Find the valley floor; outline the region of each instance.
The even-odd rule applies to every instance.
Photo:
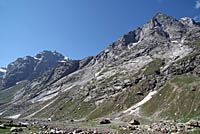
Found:
[[[154,123],[146,124],[141,124],[139,125],[116,121],[111,121],[111,123],[109,124],[101,124],[97,121],[82,121],[80,122],[76,121],[64,122],[52,121],[30,120],[0,120],[0,134],[9,134],[12,132],[11,131],[16,134],[134,134],[160,134],[167,133],[172,134],[170,133],[177,134],[199,134],[200,132],[200,125],[198,121],[192,120],[186,123],[177,123],[170,121],[162,121]],[[5,128],[2,127],[5,126]]]

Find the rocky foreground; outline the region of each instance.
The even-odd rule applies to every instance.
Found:
[[[185,123],[179,123],[172,121],[162,121],[148,125],[140,124],[140,122],[136,120],[134,120],[126,124],[127,123],[125,123],[121,125],[117,125],[111,121],[107,120],[102,121],[96,124],[94,122],[93,126],[80,126],[80,122],[71,122],[70,125],[64,124],[66,123],[50,122],[28,121],[25,122],[8,120],[7,121],[3,120],[5,121],[0,121],[0,134],[2,133],[21,134],[25,133],[36,134],[172,134],[193,133],[200,133],[200,122],[195,120],[191,120]]]

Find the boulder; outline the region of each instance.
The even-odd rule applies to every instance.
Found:
[[[17,132],[18,129],[16,127],[12,127],[10,130],[11,134],[13,132]]]
[[[194,120],[191,120],[186,123],[187,126],[196,127],[200,127],[200,125],[198,121]]]
[[[140,92],[139,91],[136,95],[140,96],[144,96],[144,93]]]
[[[6,127],[3,123],[1,126],[0,124],[0,129],[6,129]]]
[[[100,121],[100,124],[110,124],[112,122],[108,119],[104,119]]]
[[[133,120],[128,123],[131,125],[140,125],[140,122],[136,120]]]

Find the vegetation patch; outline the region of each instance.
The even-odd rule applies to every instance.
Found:
[[[24,87],[25,83],[26,82],[22,82],[18,84],[10,88],[9,87],[9,91],[8,89],[4,90],[0,90],[0,106],[6,103],[9,103],[13,98],[15,93]]]
[[[158,59],[155,59],[147,65],[147,67],[143,73],[145,75],[151,75],[159,72],[160,70],[160,66],[161,68],[164,64],[164,62],[160,59],[156,58]]]
[[[192,118],[198,118],[200,114],[200,101],[199,103],[200,95],[200,78],[197,77],[191,74],[182,74],[184,75],[179,75],[177,76],[166,84],[156,95],[154,95],[152,99],[143,105],[141,110],[143,114],[149,117],[150,116],[157,118],[171,119],[184,120],[188,120]]]

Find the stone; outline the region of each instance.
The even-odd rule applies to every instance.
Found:
[[[104,119],[100,121],[100,124],[110,124],[112,122],[108,119]]]
[[[0,127],[0,129],[6,129],[6,128],[5,124],[1,124]]]
[[[10,130],[10,132],[17,132],[17,128],[16,127],[12,127]]]
[[[191,120],[186,123],[187,126],[196,127],[200,127],[200,123],[199,125],[198,121],[194,120]]]
[[[140,122],[136,120],[133,120],[128,123],[131,125],[140,125]]]

